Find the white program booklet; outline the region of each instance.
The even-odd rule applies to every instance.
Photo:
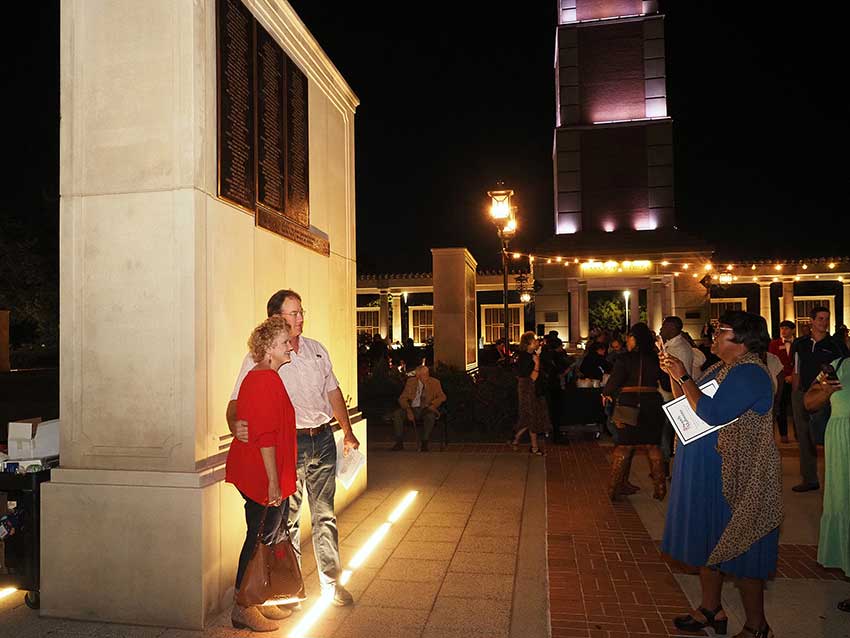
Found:
[[[722,425],[712,426],[699,418],[691,407],[686,397],[684,395],[665,403],[662,407],[667,417],[673,426],[681,443],[685,445],[724,427],[737,420],[735,419]],[[712,398],[720,385],[713,379],[698,387],[701,392]]]
[[[352,449],[347,457],[344,455],[343,436],[336,441],[337,447],[336,476],[346,489],[350,488],[359,472],[366,462],[366,457],[358,450]]]

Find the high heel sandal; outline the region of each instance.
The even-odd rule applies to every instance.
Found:
[[[707,627],[711,627],[716,634],[725,635],[727,632],[728,618],[716,619],[716,615],[722,611],[722,606],[718,606],[713,612],[701,606],[696,609],[700,613],[706,618],[706,623],[696,619],[690,614],[674,618],[673,623],[679,629],[692,632],[697,632]]]
[[[775,635],[766,623],[761,629],[755,630],[745,625],[739,633],[733,638],[775,638]]]
[[[531,455],[542,456],[546,456],[546,454],[541,448],[537,447],[531,447],[529,451]]]

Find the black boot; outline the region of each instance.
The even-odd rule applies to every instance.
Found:
[[[420,452],[428,452],[429,450],[429,444],[428,440],[423,440],[421,441]]]

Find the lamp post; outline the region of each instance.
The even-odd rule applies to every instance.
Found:
[[[507,249],[509,239],[515,234],[517,225],[511,201],[514,191],[510,189],[506,189],[503,182],[499,182],[496,189],[487,193],[491,200],[490,214],[491,220],[496,226],[501,245],[503,276],[503,300],[504,324],[503,333],[506,355],[510,352],[509,339],[508,288],[508,256]],[[506,356],[506,362],[510,358]]]
[[[623,291],[625,310],[625,314],[626,334],[629,330],[629,314],[630,294],[630,290],[625,290],[627,291]]]

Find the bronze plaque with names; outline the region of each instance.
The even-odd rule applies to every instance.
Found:
[[[261,25],[257,25],[257,202],[264,207],[283,214],[285,209],[285,195],[284,94],[284,77],[285,55],[275,41]]]
[[[313,232],[309,228],[305,228],[289,219],[272,211],[259,207],[257,211],[257,224],[263,228],[296,242],[307,248],[326,256],[330,255],[329,240],[323,236]]]
[[[254,77],[255,72],[254,55],[254,18],[240,0],[219,0],[217,7],[218,61],[218,189],[220,197],[247,209],[255,209],[255,118]]]
[[[308,85],[306,76],[292,60],[287,59],[286,68],[286,87],[287,91],[286,114],[287,147],[286,160],[286,216],[306,228],[309,227],[309,196],[308,113]]]

